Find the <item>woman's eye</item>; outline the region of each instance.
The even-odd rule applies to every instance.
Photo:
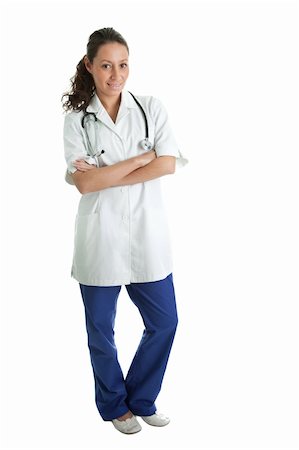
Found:
[[[110,67],[110,64],[104,64],[101,66],[105,68]],[[122,63],[121,65],[123,68],[123,66],[127,67],[127,64],[126,63]]]

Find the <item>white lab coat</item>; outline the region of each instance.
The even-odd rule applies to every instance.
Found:
[[[75,221],[74,247],[71,276],[82,284],[97,286],[110,286],[141,282],[159,281],[173,271],[171,243],[167,214],[165,210],[160,177],[146,182],[123,186],[115,186],[81,196]],[[98,158],[99,166],[110,165],[145,152],[138,144],[145,136],[145,122],[141,110],[129,92],[123,88],[116,123],[111,119],[95,92],[87,108],[87,112],[95,112],[100,124],[97,139],[105,153]],[[176,168],[183,167],[188,161],[179,150],[169,122],[167,112],[161,101],[152,96],[138,96],[134,94],[146,113],[149,129],[149,140],[153,143],[157,156],[171,155],[176,157]],[[95,159],[89,156],[86,138],[81,125],[83,112],[73,111],[65,115],[63,132],[65,157],[67,165],[66,181],[73,184],[70,174],[77,170],[71,163],[77,159],[83,159],[92,164],[96,164]],[[96,145],[90,127],[90,144]],[[91,125],[93,119],[89,117]]]

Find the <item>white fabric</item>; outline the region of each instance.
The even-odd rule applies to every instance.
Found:
[[[159,413],[156,411],[153,415],[147,416],[141,416],[141,417],[144,421],[150,425],[157,426],[163,426],[167,425],[170,421],[170,418],[164,414],[160,413]]]
[[[123,186],[115,186],[82,195],[78,207],[75,223],[74,249],[71,276],[82,284],[97,286],[110,286],[141,282],[157,281],[165,278],[172,270],[172,257],[168,221],[165,210],[160,177],[146,182]],[[122,89],[121,100],[116,122],[112,120],[96,94],[91,99],[87,112],[95,112],[99,123],[96,149],[94,134],[91,129],[94,125],[92,117],[85,125],[89,130],[89,137],[94,151],[104,149],[105,153],[97,158],[88,156],[87,141],[81,123],[83,112],[73,111],[65,115],[63,132],[64,150],[67,167],[65,178],[68,183],[74,184],[70,175],[77,170],[71,163],[77,159],[85,159],[88,163],[100,166],[110,165],[145,152],[138,144],[145,136],[145,122],[142,112],[129,92]],[[188,159],[184,158],[178,147],[168,119],[167,111],[161,101],[152,96],[138,96],[134,94],[144,109],[147,116],[149,131],[149,140],[153,143],[157,156],[167,155],[176,156],[176,168],[184,167],[188,163]]]
[[[126,434],[136,433],[140,431],[141,431],[142,428],[136,417],[136,416],[133,415],[132,417],[125,420],[112,419],[112,422],[115,428],[119,431]]]

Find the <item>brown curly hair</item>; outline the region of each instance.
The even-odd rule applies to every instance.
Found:
[[[68,98],[63,104],[64,111],[73,110],[81,111],[86,109],[93,95],[94,95],[95,87],[93,78],[90,72],[86,68],[84,62],[84,55],[77,65],[75,75],[70,79],[71,83],[71,88],[69,92],[66,92],[62,95],[61,102],[66,95]],[[120,33],[119,33],[111,27],[94,31],[89,37],[89,40],[87,44],[87,50],[86,55],[91,63],[96,55],[100,46],[110,42],[117,42],[125,46],[129,54],[129,49],[127,43]]]

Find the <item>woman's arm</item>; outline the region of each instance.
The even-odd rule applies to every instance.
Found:
[[[155,159],[148,164],[143,167],[137,169],[121,178],[118,182],[116,182],[115,186],[124,185],[128,185],[148,181],[164,175],[171,174],[175,172],[175,156],[162,156]]]
[[[145,153],[111,165],[98,168],[85,162],[80,160],[73,163],[78,170],[71,175],[75,184],[80,193],[83,194],[94,192],[117,185],[123,178],[132,172],[148,164],[152,161],[157,158],[154,149]]]
[[[75,161],[73,165],[78,169],[73,176],[76,184],[76,177],[83,179],[80,175],[76,175],[79,170],[79,174],[93,172],[92,177],[86,178],[86,182],[85,189],[81,189],[77,186],[81,193],[85,193],[92,192],[103,189],[107,187],[126,185],[134,184],[151,180],[165,175],[175,173],[175,157],[166,155],[154,159],[141,167],[140,166],[134,169],[120,177],[112,177],[109,173],[109,186],[105,185],[107,170],[104,172],[100,172],[101,178],[99,180],[99,172],[94,172],[96,168],[83,160]],[[113,168],[113,175],[120,175],[118,163],[113,165],[100,168],[101,169]],[[135,158],[131,158],[120,163],[124,163]],[[117,172],[114,172],[116,168]]]

